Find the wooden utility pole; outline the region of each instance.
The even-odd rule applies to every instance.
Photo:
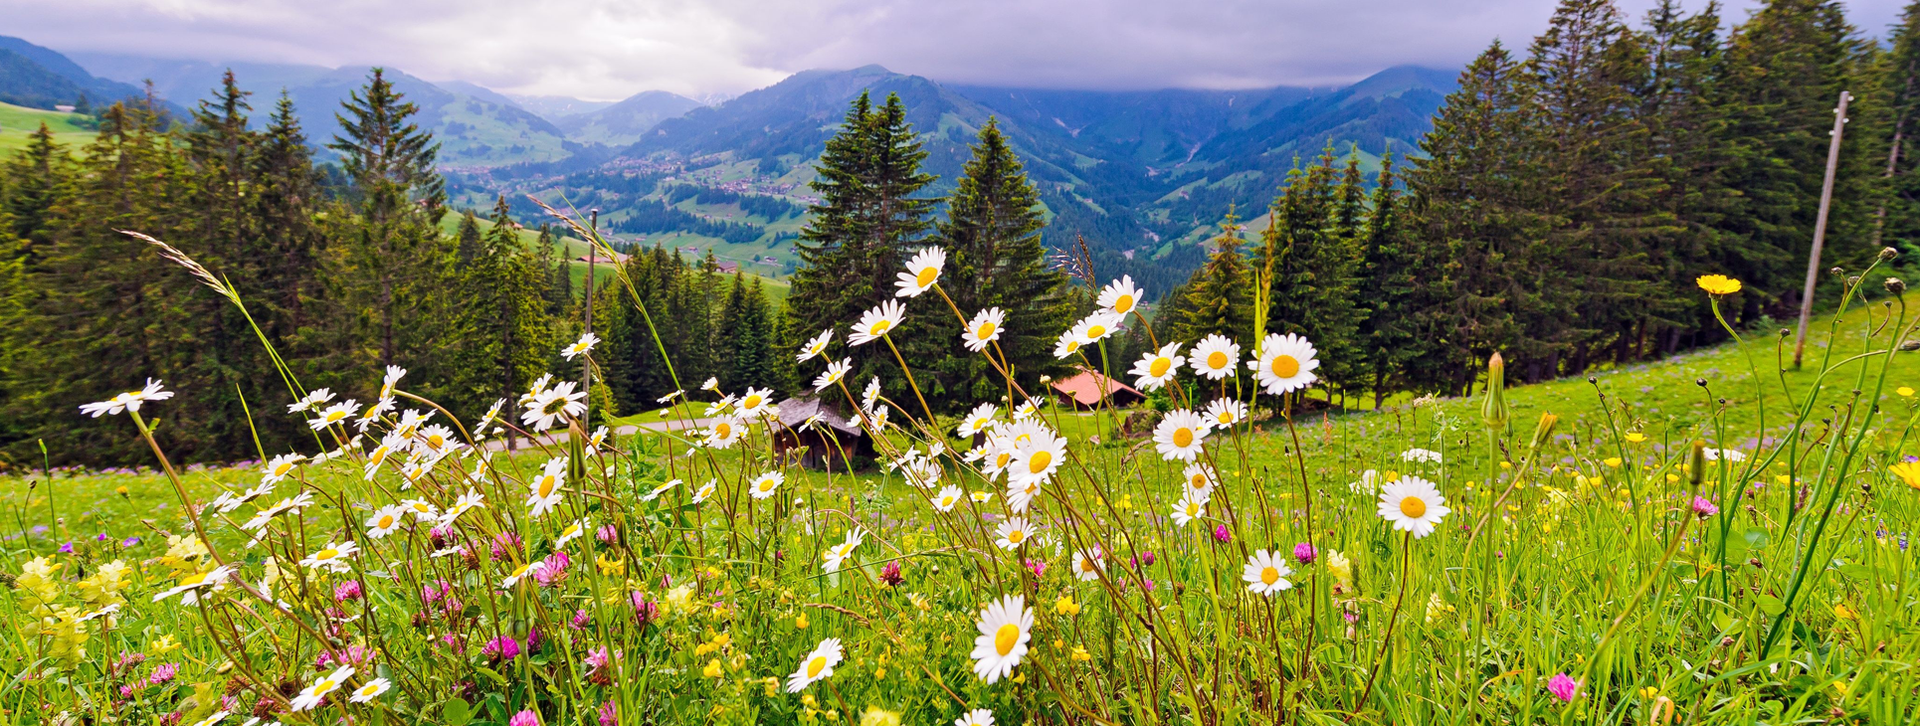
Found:
[[[594,279],[598,246],[597,218],[598,212],[597,208],[590,211],[588,268],[585,278],[585,290],[583,335],[592,333],[593,324],[593,297]],[[586,395],[585,401],[588,409],[582,417],[583,422],[591,422],[591,371],[590,358],[582,355],[582,384],[581,392]]]
[[[1807,330],[1811,314],[1831,200],[1837,169],[1848,105],[1852,97],[1849,92],[1842,91],[1835,112],[1835,122],[1830,134],[1830,148],[1812,242],[1799,319],[1792,367],[1797,370],[1801,367]]]

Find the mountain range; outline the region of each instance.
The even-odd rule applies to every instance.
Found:
[[[1284,87],[1228,91],[1173,89],[1138,91],[1048,90],[958,85],[875,67],[804,71],[766,88],[711,103],[652,90],[612,103],[551,96],[513,96],[462,81],[429,82],[389,67],[386,74],[420,111],[419,122],[442,142],[441,165],[458,202],[484,207],[497,193],[519,198],[526,193],[602,209],[603,219],[644,239],[779,267],[793,263],[789,240],[800,227],[813,163],[857,94],[900,95],[928,153],[925,168],[939,178],[929,193],[951,190],[979,128],[993,118],[1026,163],[1047,210],[1049,243],[1064,250],[1083,237],[1101,275],[1133,272],[1138,277],[1182,276],[1204,256],[1201,245],[1232,205],[1256,230],[1289,171],[1332,148],[1338,156],[1356,151],[1371,171],[1384,153],[1415,154],[1435,110],[1456,86],[1455,71],[1398,66],[1342,87]],[[140,83],[181,109],[210,94],[230,68],[262,120],[279,93],[292,97],[310,139],[319,147],[339,130],[333,114],[370,73],[370,68],[261,63],[216,63],[90,52],[63,53],[0,36],[0,101],[48,109],[84,93],[97,102],[143,93]]]

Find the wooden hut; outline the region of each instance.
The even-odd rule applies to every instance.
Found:
[[[1082,367],[1077,375],[1061,380],[1054,381],[1051,386],[1060,404],[1079,409],[1091,409],[1101,406],[1103,397],[1115,407],[1127,407],[1143,401],[1146,397],[1143,393],[1119,381]]]
[[[773,431],[773,446],[775,454],[782,457],[797,456],[800,464],[809,469],[821,470],[842,465],[841,457],[874,458],[875,450],[872,441],[858,425],[850,422],[844,405],[835,405],[817,396],[805,396],[779,402],[778,424]],[[806,422],[817,415],[820,419],[809,427]]]

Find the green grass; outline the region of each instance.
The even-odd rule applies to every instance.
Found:
[[[80,124],[88,117],[77,114],[40,110],[0,103],[0,155],[26,148],[31,134],[43,123],[47,125],[57,143],[67,146],[71,153],[93,140],[95,132]]]
[[[1115,437],[1109,414],[1042,413],[1072,452],[1029,512],[1041,537],[1014,553],[993,545],[1007,491],[944,459],[944,482],[995,496],[942,514],[900,472],[818,473],[778,465],[759,432],[728,449],[691,451],[656,434],[623,438],[609,467],[584,459],[555,515],[531,517],[525,499],[546,451],[494,457],[494,473],[479,483],[456,482],[450,465],[405,493],[390,470],[368,483],[351,464],[315,469],[305,485],[324,500],[250,550],[232,524],[216,521],[212,540],[258,582],[266,556],[296,560],[351,532],[365,549],[353,571],[375,610],[333,596],[349,576],[290,565],[274,593],[303,615],[296,622],[228,591],[203,610],[150,596],[190,563],[168,557],[161,532],[186,532],[171,484],[150,472],[0,479],[0,516],[12,521],[0,564],[10,574],[69,540],[78,552],[54,555],[57,604],[95,607],[76,578],[112,558],[139,563],[117,624],[101,623],[80,657],[68,631],[0,634],[0,654],[35,675],[0,691],[0,707],[17,721],[47,722],[37,703],[74,707],[133,678],[146,679],[113,714],[140,723],[178,708],[190,724],[213,709],[191,691],[232,686],[243,709],[260,699],[243,675],[255,671],[305,684],[320,675],[310,629],[340,618],[337,638],[381,652],[351,683],[386,676],[395,689],[368,707],[330,698],[321,715],[502,724],[519,709],[538,709],[542,723],[591,722],[600,703],[615,702],[625,723],[850,723],[870,708],[901,713],[903,723],[950,723],[967,708],[989,708],[999,722],[1248,723],[1371,723],[1662,723],[1670,703],[1680,724],[1911,723],[1920,713],[1920,635],[1912,628],[1914,555],[1902,539],[1920,526],[1920,493],[1888,475],[1887,464],[1914,453],[1915,400],[1893,390],[1920,382],[1920,352],[1830,370],[1816,398],[1811,369],[1777,381],[1770,338],[1508,391],[1512,430],[1489,437],[1478,400],[1421,401],[1355,415],[1308,413],[1212,436],[1206,452],[1223,481],[1199,524],[1178,526],[1167,517],[1183,487],[1182,464],[1163,460],[1148,441]],[[487,505],[454,525],[476,556],[434,559],[420,530],[376,540],[363,531],[374,506],[421,494],[444,502],[470,486],[487,494]],[[1007,678],[989,685],[969,670],[981,605],[1017,593],[1035,610],[1029,651]],[[1453,510],[1418,540],[1391,530],[1359,480],[1367,472],[1432,480]],[[499,588],[513,564],[478,554],[506,531],[524,539],[505,559],[572,552],[569,578],[549,587]],[[1865,347],[1878,307],[1845,316],[1832,338],[1818,325],[1808,368]],[[1250,595],[1239,578],[1250,551],[1272,548],[1293,564],[1293,590]],[[829,678],[790,695],[779,687],[826,637],[841,638],[847,656]],[[258,478],[257,468],[189,471],[182,482],[195,501]],[[481,653],[488,639],[538,628],[547,646],[505,663]],[[619,539],[556,542],[562,525],[581,515],[618,526]],[[822,554],[858,523],[868,534],[840,572],[822,572]],[[34,608],[35,579],[0,597],[0,618],[19,625]],[[418,597],[420,583],[445,580],[465,606],[452,618]],[[1690,440],[1748,452],[1749,459],[1692,466]],[[1759,465],[1795,423],[1804,431],[1788,467]],[[1074,579],[1075,550],[1103,547],[1103,579]],[[595,679],[587,654],[602,645],[620,654],[615,678]],[[788,476],[773,497],[753,499],[744,488],[771,469]],[[1556,674],[1581,680],[1578,696],[1564,704],[1547,687]],[[181,663],[179,685],[148,685],[156,662]],[[1548,411],[1560,417],[1552,436],[1530,449],[1535,419]],[[119,674],[104,664],[141,649],[151,661]],[[711,479],[721,483],[716,499],[695,505],[690,489]],[[659,617],[635,621],[633,599],[660,604]],[[1402,455],[1414,446],[1440,452],[1442,462],[1420,463]],[[910,398],[890,402],[895,423],[919,408]],[[651,501],[642,496],[669,478],[688,482]],[[1297,542],[1317,546],[1311,565],[1290,559]],[[1765,424],[1747,357],[1763,372]],[[1719,513],[1695,517],[1692,497],[1713,501]],[[133,433],[126,416],[98,422]],[[889,441],[927,448],[903,430]]]

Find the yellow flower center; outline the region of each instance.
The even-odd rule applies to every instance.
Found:
[[[1279,579],[1280,575],[1276,567],[1268,566],[1261,571],[1260,578],[1265,585],[1273,585]]]
[[[321,679],[315,683],[313,688],[316,693],[331,691],[336,686],[336,682],[331,679]]]
[[[1189,428],[1183,427],[1174,431],[1171,438],[1173,442],[1177,447],[1184,448],[1188,447],[1193,443],[1194,437],[1194,431]]]
[[[555,477],[549,475],[542,477],[538,491],[538,495],[542,498],[551,496],[557,485]]]
[[[276,476],[284,476],[290,471],[294,464],[290,463],[283,463],[275,467],[273,474]]]
[[[1210,368],[1216,370],[1223,369],[1228,363],[1228,357],[1223,351],[1214,351],[1207,356],[1206,363]]]
[[[1089,327],[1087,333],[1087,337],[1091,339],[1096,339],[1106,335],[1106,327],[1099,325],[1094,325]]]
[[[723,422],[716,425],[715,430],[716,435],[720,438],[727,438],[731,437],[731,427],[729,423]]]
[[[1402,514],[1409,518],[1419,518],[1423,517],[1427,510],[1427,506],[1423,499],[1413,496],[1409,496],[1402,499],[1399,505],[1399,508]]]
[[[1279,354],[1272,360],[1271,367],[1273,374],[1281,378],[1290,378],[1298,374],[1300,370],[1300,362],[1292,356],[1284,354]]]
[[[1218,423],[1225,425],[1232,424],[1234,416],[1232,412],[1227,410],[1223,410],[1216,415]]]
[[[1034,453],[1030,458],[1028,466],[1030,474],[1038,474],[1045,470],[1051,462],[1052,455],[1050,451],[1043,450]]]
[[[1075,352],[1080,347],[1080,343],[1077,341],[1070,341],[1067,345],[1067,351],[1070,353]]]
[[[877,322],[870,327],[869,334],[875,336],[883,335],[887,332],[891,325],[890,321],[882,320]]]
[[[1130,311],[1133,307],[1135,303],[1135,298],[1131,295],[1122,294],[1116,298],[1113,306],[1113,310],[1118,313],[1124,314]]]
[[[1025,535],[1024,531],[1015,529],[1008,534],[1008,540],[1013,543],[1017,544],[1023,541]]]
[[[763,399],[759,394],[749,395],[743,402],[742,408],[746,410],[752,410],[758,408]]]
[[[427,441],[430,447],[437,449],[444,445],[445,441],[444,435],[434,434],[427,437]]]
[[[1158,378],[1166,375],[1172,364],[1171,359],[1166,357],[1159,357],[1154,360],[1150,366],[1150,376]]]
[[[1008,655],[1014,648],[1020,635],[1019,625],[1009,623],[1001,626],[997,631],[994,638],[995,648],[999,655],[1004,656]]]
[[[976,332],[976,337],[983,340],[992,336],[997,327],[991,322],[983,322],[978,328]]]
[[[377,528],[382,529],[386,529],[393,526],[395,518],[391,515],[382,515],[377,521]]]
[[[313,557],[318,561],[323,561],[333,559],[339,555],[339,551],[334,548],[326,548],[317,552]]]
[[[823,656],[817,656],[809,661],[806,670],[806,677],[809,679],[817,678],[825,668],[827,659]]]
[[[345,418],[345,411],[332,411],[327,414],[326,421],[330,423],[337,422]]]
[[[1186,513],[1188,517],[1193,517],[1198,516],[1200,508],[1199,504],[1191,501],[1187,504]]]
[[[1195,489],[1205,489],[1207,482],[1205,476],[1201,474],[1197,474],[1190,478],[1190,486]]]
[[[760,485],[760,491],[773,491],[775,484],[773,480],[769,479],[770,480],[763,480]]]
[[[377,464],[383,463],[384,459],[388,452],[388,450],[384,445],[374,451],[370,456],[370,463]]]
[[[1079,569],[1085,572],[1091,572],[1096,568],[1092,559],[1083,557],[1079,561]]]

